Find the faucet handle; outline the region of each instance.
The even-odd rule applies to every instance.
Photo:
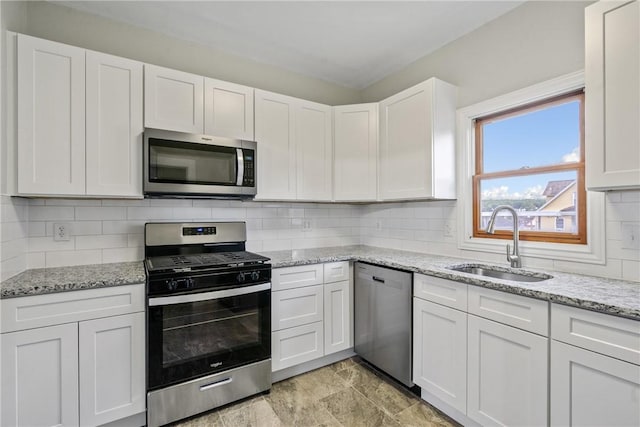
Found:
[[[511,261],[511,249],[510,244],[507,244],[506,246],[506,250],[507,260],[510,261]]]

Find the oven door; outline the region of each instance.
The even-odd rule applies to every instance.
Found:
[[[271,358],[271,334],[270,283],[261,284],[218,291],[149,298],[148,305],[148,341],[147,350],[148,390],[153,390],[202,376],[224,371],[234,367]]]

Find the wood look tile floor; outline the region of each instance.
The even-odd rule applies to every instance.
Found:
[[[429,426],[446,427],[459,425],[408,391],[369,367],[358,358],[354,357],[274,384],[270,393],[250,398],[174,425],[174,427],[206,427],[319,426],[335,427],[368,426]]]

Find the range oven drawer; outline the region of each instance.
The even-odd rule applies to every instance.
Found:
[[[271,386],[271,360],[269,359],[220,373],[200,378],[148,393],[147,398],[148,411],[147,420],[147,427],[155,427],[167,424],[222,405],[268,390]]]

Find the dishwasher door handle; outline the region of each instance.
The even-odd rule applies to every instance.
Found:
[[[381,283],[385,283],[385,280],[382,278],[376,276],[372,276],[373,281],[379,282]]]

